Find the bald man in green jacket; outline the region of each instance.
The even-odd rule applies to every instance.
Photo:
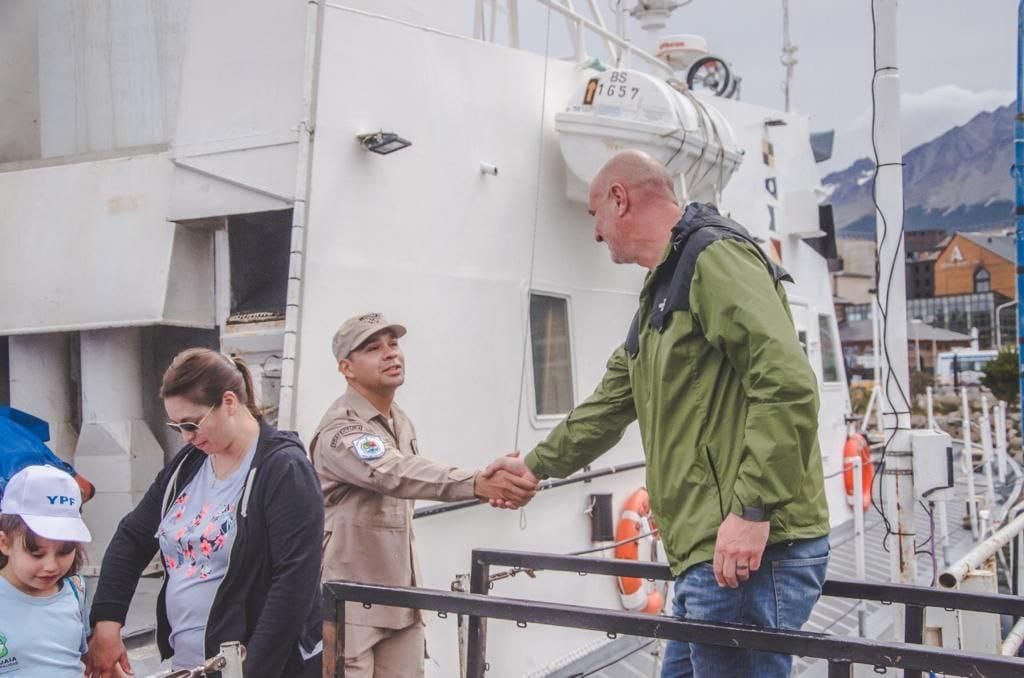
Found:
[[[829,522],[817,434],[819,400],[815,376],[799,343],[782,283],[789,276],[767,258],[746,230],[708,205],[690,203],[684,212],[674,194],[671,177],[656,160],[638,151],[625,151],[610,159],[591,184],[588,210],[595,219],[595,239],[606,244],[615,263],[636,263],[648,269],[637,312],[624,344],[613,352],[599,387],[526,456],[520,471],[538,477],[563,477],[585,466],[616,444],[629,424],[638,421],[647,463],[647,484],[653,513],[676,581],[674,611],[679,618],[750,624],[770,628],[800,629],[820,595],[828,559]],[[671,642],[665,654],[662,678],[682,676],[789,676],[791,656],[732,648]]]

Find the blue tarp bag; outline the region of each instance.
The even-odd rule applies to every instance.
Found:
[[[93,495],[94,489],[91,483],[77,474],[73,467],[56,456],[45,444],[50,439],[49,426],[46,422],[25,412],[5,406],[0,406],[0,498],[2,496],[7,483],[14,474],[29,465],[49,465],[63,470],[76,478],[85,502]]]

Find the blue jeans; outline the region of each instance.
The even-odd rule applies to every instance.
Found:
[[[765,550],[760,569],[736,589],[718,587],[710,561],[690,567],[675,581],[674,616],[684,619],[736,623],[771,628],[798,630],[807,620],[820,594],[825,579],[829,552],[828,536],[769,545]],[[666,644],[661,678],[680,678],[692,676],[699,678],[785,678],[790,675],[792,660],[791,655],[671,641]]]

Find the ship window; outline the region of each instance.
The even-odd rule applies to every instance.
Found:
[[[541,415],[559,415],[568,413],[574,405],[572,362],[569,329],[568,300],[563,297],[532,293],[530,297],[530,329],[533,364],[533,376],[536,414]]]
[[[228,228],[231,292],[230,323],[283,319],[286,306],[289,260],[290,254],[292,210],[268,212],[228,216]]]
[[[985,292],[990,291],[990,275],[986,268],[978,268],[974,274],[974,292]]]
[[[834,337],[833,328],[830,316],[823,314],[819,314],[818,318],[819,324],[819,339],[821,348],[822,362],[822,378],[824,382],[839,382],[838,360]]]

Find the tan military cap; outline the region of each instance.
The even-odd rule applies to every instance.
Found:
[[[366,313],[346,319],[334,336],[332,342],[332,349],[337,362],[346,357],[374,334],[386,330],[392,330],[397,338],[405,335],[407,331],[404,326],[390,323],[379,313]]]

